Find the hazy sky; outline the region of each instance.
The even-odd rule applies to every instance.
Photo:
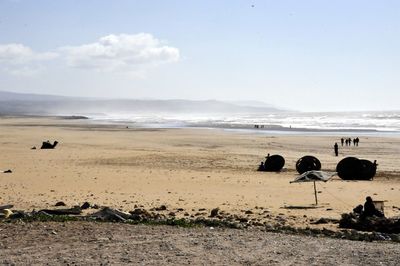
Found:
[[[248,100],[259,100],[277,106],[293,109],[311,111],[354,110],[377,110],[400,109],[400,1],[304,0],[280,1],[243,0],[177,1],[165,0],[121,1],[5,0],[0,0],[0,90],[63,95],[129,98]]]

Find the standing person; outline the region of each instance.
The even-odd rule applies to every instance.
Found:
[[[359,142],[359,138],[357,136],[356,141],[356,146],[358,146]]]
[[[351,138],[348,139],[349,145],[350,146],[351,146],[352,140]]]
[[[338,156],[338,144],[336,143],[335,142],[334,147],[335,156]]]
[[[344,142],[344,138],[341,138],[341,145],[343,148]]]

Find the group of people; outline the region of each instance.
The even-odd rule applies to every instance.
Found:
[[[355,138],[348,138],[344,139],[346,138],[341,138],[341,146],[344,146],[344,144],[347,146],[351,146],[352,143],[352,141],[354,146],[358,146],[359,142],[359,138],[357,137]]]
[[[359,142],[359,138],[357,137],[355,138],[341,138],[341,146],[343,147],[344,145],[349,146],[353,143],[354,146],[358,146]],[[338,156],[339,152],[339,146],[337,142],[334,144],[334,148],[335,156]]]
[[[353,212],[357,214],[362,218],[370,217],[374,216],[379,217],[384,217],[384,213],[377,209],[371,197],[369,195],[367,198],[366,196],[366,201],[364,204],[364,206],[360,204],[361,205],[359,205],[353,209]]]

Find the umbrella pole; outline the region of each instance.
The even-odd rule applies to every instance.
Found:
[[[314,187],[315,199],[316,205],[318,205],[317,192],[316,188],[316,184],[314,180],[313,184],[314,182]]]

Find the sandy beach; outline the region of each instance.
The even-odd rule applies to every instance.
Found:
[[[361,136],[359,147],[340,147],[338,157],[334,157],[333,143],[340,140],[338,136],[274,135],[219,129],[185,128],[175,129],[129,128],[122,124],[94,124],[87,120],[74,120],[54,118],[1,117],[0,122],[0,170],[12,169],[12,173],[0,173],[0,205],[13,204],[15,209],[28,211],[54,208],[56,202],[62,201],[71,207],[87,201],[92,205],[105,206],[127,211],[137,208],[149,209],[166,205],[165,215],[195,219],[209,216],[212,209],[219,208],[220,213],[237,216],[261,225],[243,230],[225,228],[201,227],[184,228],[161,225],[157,226],[90,222],[26,222],[18,220],[10,223],[0,223],[0,264],[105,265],[125,264],[162,265],[190,264],[201,265],[215,264],[220,265],[398,265],[400,260],[397,243],[362,242],[322,237],[272,232],[267,229],[283,227],[340,231],[337,223],[313,224],[320,218],[340,219],[341,213],[349,212],[369,195],[376,200],[384,200],[386,217],[400,216],[400,175],[399,166],[400,137]],[[378,171],[373,181],[344,181],[337,177],[325,183],[317,182],[319,205],[314,206],[314,191],[312,183],[290,184],[297,174],[295,167],[296,160],[305,155],[313,155],[320,159],[324,171],[335,171],[336,164],[344,157],[351,156],[378,161]],[[276,173],[255,171],[268,153],[283,155],[286,161],[283,171]],[[39,150],[42,141],[60,141],[54,150]],[[91,209],[84,212],[92,212],[97,210]]]
[[[285,224],[302,227],[309,226],[311,221],[322,217],[339,218],[341,213],[348,212],[358,204],[362,204],[366,196],[370,195],[376,200],[385,200],[385,216],[400,216],[400,171],[399,167],[400,138],[363,136],[358,147],[340,147],[338,157],[334,156],[332,144],[340,139],[336,136],[291,136],[254,134],[216,129],[157,129],[127,128],[123,125],[97,125],[84,120],[68,120],[56,118],[4,118],[0,119],[0,139],[1,143],[0,170],[12,169],[13,173],[0,175],[0,185],[1,191],[0,204],[14,204],[14,208],[28,210],[52,207],[57,201],[64,201],[68,206],[79,205],[86,201],[99,205],[131,210],[136,206],[150,208],[165,205],[171,210],[178,210],[175,215],[207,216],[212,208],[217,208],[227,213],[246,214],[251,219],[263,222],[279,215],[285,217]],[[319,204],[317,208],[312,208],[314,203],[313,183],[290,184],[296,175],[295,162],[304,155],[314,155],[322,162],[322,170],[335,171],[337,162],[348,155],[378,161],[378,170],[374,181],[344,181],[337,177],[327,183],[317,182]],[[257,167],[267,153],[284,155],[286,163],[283,171],[278,173],[256,172]],[[39,147],[44,140],[57,140],[61,143],[53,150],[30,150],[34,146]]]

